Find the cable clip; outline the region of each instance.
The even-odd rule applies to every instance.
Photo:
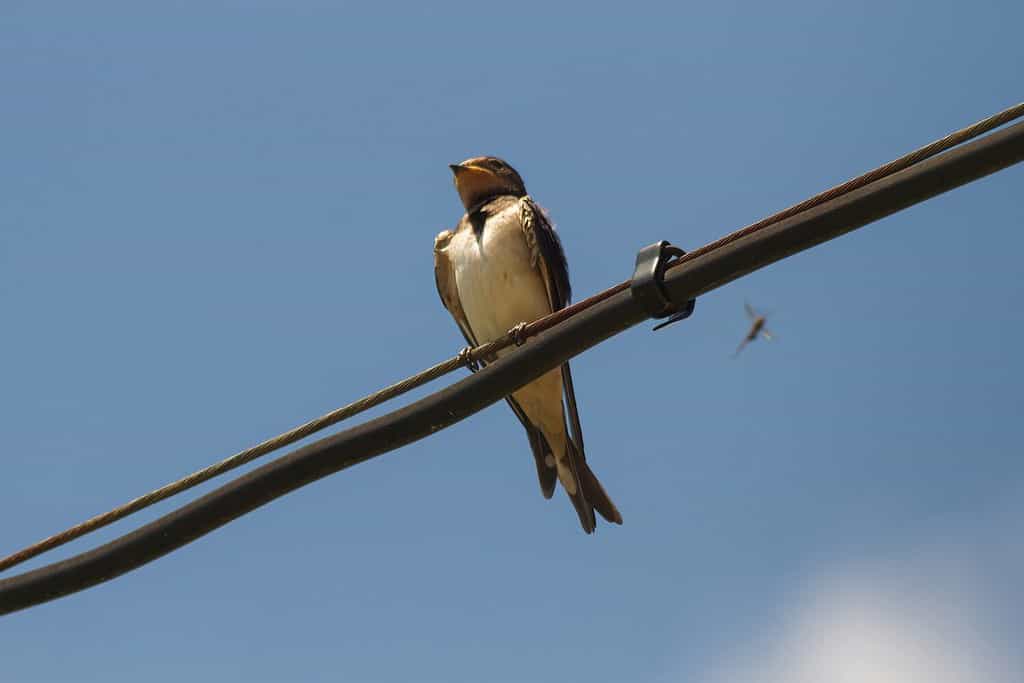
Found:
[[[668,317],[668,320],[654,327],[653,331],[688,317],[693,313],[695,306],[695,298],[680,305],[672,301],[662,285],[665,270],[672,259],[681,257],[686,252],[664,240],[640,249],[637,255],[635,269],[629,286],[633,299],[653,317],[658,319]]]

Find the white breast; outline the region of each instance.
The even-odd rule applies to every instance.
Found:
[[[462,307],[479,343],[485,343],[503,335],[512,327],[521,322],[530,322],[551,312],[541,274],[530,265],[530,254],[518,219],[518,205],[514,204],[502,212],[489,218],[480,238],[471,230],[461,230],[454,236],[448,249],[454,263],[456,282]]]

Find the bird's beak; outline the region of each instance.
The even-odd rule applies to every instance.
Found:
[[[488,192],[492,192],[496,186],[494,173],[488,169],[463,162],[458,164],[450,164],[449,168],[453,171],[453,182],[463,204],[467,209],[476,203],[479,198],[486,196]]]
[[[464,162],[459,164],[450,164],[449,167],[457,178],[461,176],[465,176],[471,174],[481,174],[485,176],[490,176],[494,174],[488,169],[473,165],[466,165]]]

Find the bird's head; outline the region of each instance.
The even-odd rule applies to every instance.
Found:
[[[478,205],[489,198],[504,195],[520,197],[527,195],[524,183],[518,173],[504,160],[494,157],[483,156],[471,158],[450,167],[454,175],[454,183],[464,207],[468,210]]]

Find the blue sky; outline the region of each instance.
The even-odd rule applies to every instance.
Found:
[[[0,29],[3,153],[0,157],[0,419],[5,442],[0,490],[0,553],[13,550],[449,356],[463,343],[433,290],[431,243],[461,212],[446,165],[478,153],[507,157],[560,227],[578,299],[627,277],[637,248],[662,238],[693,248],[1020,100],[1023,9],[1010,3],[635,3],[610,9],[546,3],[411,5],[210,1],[202,3],[7,3]],[[693,319],[652,336],[645,325],[613,339],[573,361],[589,458],[626,520],[585,537],[565,496],[542,500],[523,431],[502,404],[416,444],[296,492],[139,571],[79,594],[0,620],[0,656],[6,681],[218,679],[260,681],[795,681],[1020,680],[1024,658],[1012,644],[1024,627],[1020,410],[1024,169],[1015,167],[749,276],[700,300]],[[769,311],[778,339],[729,358],[746,328],[743,300]],[[174,507],[168,503],[34,562],[31,567],[92,547]]]

